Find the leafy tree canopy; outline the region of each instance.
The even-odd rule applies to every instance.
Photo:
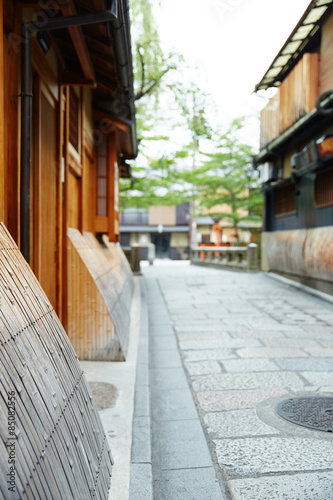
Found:
[[[132,0],[132,30],[137,129],[140,142],[140,154],[132,166],[133,179],[130,184],[127,180],[122,180],[121,186],[122,200],[122,209],[129,207],[146,208],[151,205],[172,205],[187,201],[195,201],[197,215],[208,209],[213,209],[212,214],[229,222],[236,229],[242,221],[260,221],[262,208],[262,197],[249,162],[254,153],[251,147],[239,141],[239,133],[243,125],[244,119],[238,119],[233,121],[227,131],[221,132],[214,130],[207,117],[211,98],[183,76],[186,66],[182,56],[173,52],[165,52],[162,48],[154,16],[152,0]]]

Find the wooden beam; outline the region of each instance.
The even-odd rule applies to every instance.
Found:
[[[4,112],[3,114],[4,106],[4,57],[3,34],[3,0],[0,0],[0,109],[2,110],[0,114],[0,220],[7,224],[6,201],[6,184],[7,186],[6,177],[7,173],[4,158],[5,144],[5,140],[4,136],[5,132],[4,119]]]
[[[94,88],[96,87],[96,81],[89,81],[84,78],[85,77],[80,77],[77,73],[69,71],[63,71],[60,78],[60,82],[62,85],[83,86]]]
[[[98,121],[102,121],[106,123],[107,124],[109,123],[115,127],[119,130],[123,132],[127,132],[129,128],[129,125],[118,119],[107,114],[102,111],[97,110],[93,110],[93,116],[94,120]]]
[[[59,10],[59,5],[56,1],[52,2],[45,1],[41,0],[37,1],[29,0],[19,0],[19,3],[25,8],[29,7],[36,8],[39,10],[43,9],[50,10]],[[62,7],[69,3],[70,0],[62,0],[61,5]]]
[[[97,86],[102,88],[106,90],[111,93],[115,93],[117,89],[117,84],[115,83],[112,84],[112,82],[106,82],[103,78],[98,75],[97,76]]]
[[[89,81],[95,82],[96,81],[94,68],[90,56],[88,49],[83,33],[81,26],[76,26],[69,28],[69,32],[71,37],[81,65],[85,78]],[[62,7],[63,15],[68,16],[73,15],[77,15],[77,11],[73,0],[70,0],[68,4]]]

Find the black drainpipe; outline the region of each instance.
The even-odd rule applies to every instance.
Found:
[[[46,24],[44,19],[41,27],[37,22],[33,22],[23,23],[21,31],[22,35],[21,70],[21,164],[20,224],[21,251],[27,262],[30,264],[30,175],[31,153],[31,133],[32,95],[32,75],[31,52],[31,40],[32,34],[41,31],[53,30],[98,23],[114,21],[118,16],[118,0],[111,0],[107,2],[107,9],[101,12],[53,18],[48,19]]]

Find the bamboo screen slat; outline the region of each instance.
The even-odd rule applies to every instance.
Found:
[[[5,227],[0,224],[0,237],[0,400],[0,494],[2,498],[69,500],[107,499],[111,472],[111,455],[94,400],[75,353],[47,297]]]
[[[120,247],[109,243],[105,239],[102,244],[90,233],[81,234],[78,230],[70,228],[68,234],[68,335],[80,359],[101,360],[125,360],[127,355],[131,300],[133,289],[133,279],[131,271],[126,259]]]

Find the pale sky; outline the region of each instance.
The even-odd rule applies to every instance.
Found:
[[[160,39],[167,47],[183,54],[186,60],[199,68],[197,85],[211,94],[216,103],[222,123],[228,123],[232,118],[244,115],[256,116],[267,101],[251,94],[256,83],[260,81],[265,72],[299,20],[311,0],[162,0],[160,8],[156,9],[156,15],[160,28]],[[257,120],[253,118],[247,133],[251,142],[255,142],[258,134]],[[266,95],[261,90],[260,95]]]

